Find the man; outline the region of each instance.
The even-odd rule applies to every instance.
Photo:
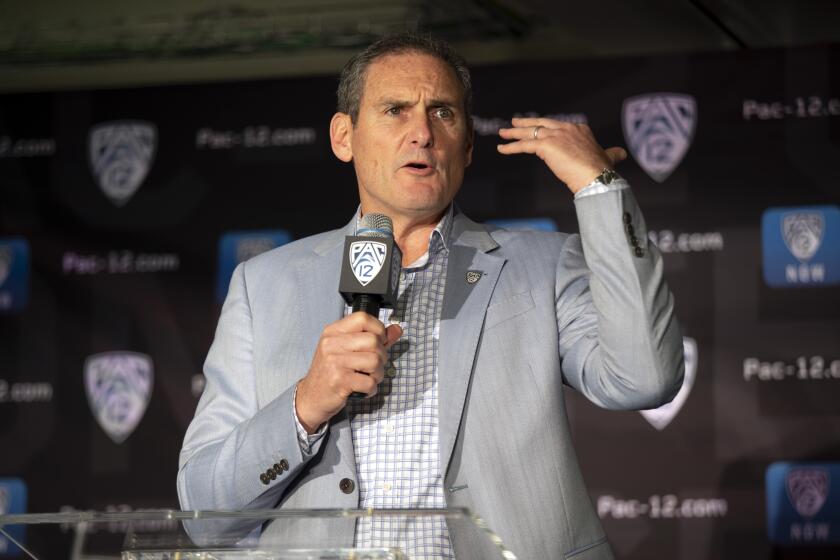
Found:
[[[500,154],[536,154],[573,193],[582,235],[510,231],[474,223],[451,204],[473,155],[469,74],[461,59],[441,42],[408,34],[385,38],[352,59],[342,72],[338,110],[329,128],[334,155],[355,166],[361,206],[346,228],[303,239],[252,259],[236,268],[205,368],[207,386],[185,439],[177,483],[184,509],[467,507],[480,514],[519,558],[612,558],[611,552],[586,490],[571,443],[563,394],[565,383],[601,406],[616,409],[652,408],[671,400],[682,382],[682,344],[657,250],[648,244],[644,221],[626,182],[611,170],[626,154],[621,148],[601,149],[588,127],[543,119],[513,119],[511,128],[501,130]],[[398,303],[376,319],[363,313],[348,313],[336,289],[345,236],[354,234],[359,217],[372,212],[390,216],[403,257]],[[410,529],[399,538],[412,558],[481,558],[476,541],[441,522]],[[339,529],[325,523],[316,538],[339,544],[375,547],[394,537],[373,521]],[[305,536],[295,524],[282,519],[262,529],[282,542],[299,544]],[[347,401],[353,391],[369,395],[363,401]]]

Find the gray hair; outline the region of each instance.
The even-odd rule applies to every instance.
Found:
[[[377,59],[385,56],[415,52],[430,55],[448,64],[453,70],[461,85],[464,98],[465,118],[468,128],[472,129],[472,88],[469,70],[464,59],[446,42],[428,35],[422,35],[410,32],[405,32],[385,36],[352,57],[345,65],[341,72],[337,95],[337,111],[350,115],[352,123],[357,121],[368,66]]]

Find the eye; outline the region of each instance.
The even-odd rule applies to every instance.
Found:
[[[450,108],[446,107],[439,107],[434,110],[433,115],[440,119],[447,120],[454,118],[454,112]]]
[[[393,106],[386,109],[386,113],[387,115],[396,116],[400,114],[402,108],[399,106]]]

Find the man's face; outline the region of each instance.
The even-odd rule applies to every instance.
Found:
[[[419,219],[436,217],[447,207],[461,186],[465,169],[471,161],[472,135],[464,109],[463,91],[453,69],[443,61],[425,54],[405,53],[379,58],[368,66],[357,120],[348,133],[350,156],[355,166],[363,212],[381,212],[395,219]]]

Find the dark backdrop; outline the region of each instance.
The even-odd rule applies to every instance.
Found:
[[[575,394],[569,397],[571,420],[584,473],[607,531],[620,558],[733,558],[804,557],[815,552],[814,543],[840,542],[840,475],[830,463],[840,461],[840,56],[838,46],[784,51],[494,66],[474,69],[476,147],[458,202],[472,218],[486,220],[549,218],[562,231],[577,230],[572,198],[535,157],[500,157],[494,132],[514,115],[544,115],[589,124],[602,144],[630,146],[634,155],[620,167],[645,211],[652,240],[660,245],[686,342],[689,381],[677,403],[656,416],[602,411]],[[201,390],[201,366],[212,338],[227,280],[235,263],[274,245],[345,224],[358,204],[353,170],[332,157],[327,133],[337,79],[321,78],[0,96],[0,478],[0,486],[28,489],[26,510],[176,508],[177,452]],[[784,515],[767,520],[767,493],[781,496]],[[764,480],[769,465],[793,460],[781,478]]]

